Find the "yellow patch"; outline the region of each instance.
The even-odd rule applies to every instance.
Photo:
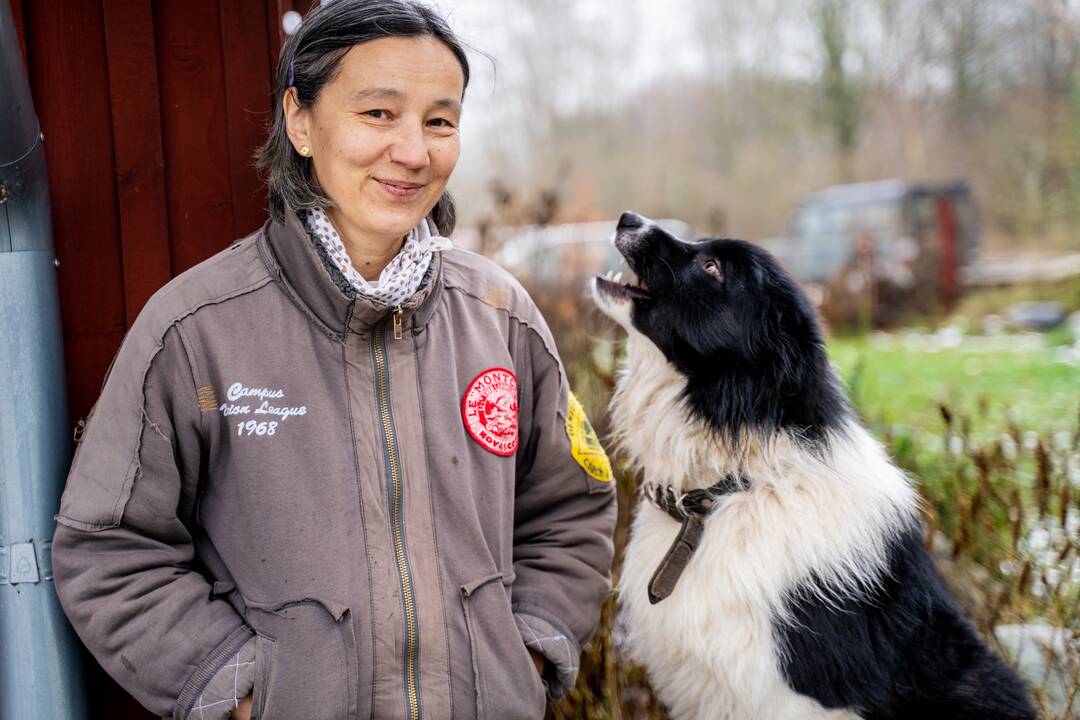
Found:
[[[569,395],[566,429],[571,445],[572,456],[591,477],[600,482],[609,482],[613,476],[610,462],[582,406],[571,391]]]

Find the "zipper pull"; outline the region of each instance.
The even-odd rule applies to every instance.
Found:
[[[395,340],[399,340],[403,338],[402,331],[402,319],[403,311],[402,307],[399,305],[394,308],[392,315],[393,317],[393,336]]]

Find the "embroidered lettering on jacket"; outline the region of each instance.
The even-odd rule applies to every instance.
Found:
[[[276,434],[279,424],[295,416],[307,415],[306,405],[292,406],[277,402],[286,396],[283,388],[248,387],[240,383],[232,383],[225,394],[228,401],[217,407],[224,417],[239,417],[235,424],[237,436],[271,436]],[[244,419],[249,416],[270,416],[277,420],[256,418]]]
[[[246,397],[256,397],[260,399],[269,398],[280,398],[284,397],[284,391],[280,389],[256,388],[250,388],[246,387],[240,383],[234,383],[228,387],[227,396],[228,400],[233,401]]]
[[[486,450],[500,456],[510,456],[516,452],[518,445],[518,408],[517,379],[513,372],[504,368],[489,368],[475,377],[468,387],[462,402],[462,415],[465,426],[470,435]]]

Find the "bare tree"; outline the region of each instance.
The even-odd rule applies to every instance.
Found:
[[[854,173],[852,164],[861,117],[861,96],[857,80],[853,77],[845,61],[849,52],[849,18],[850,10],[848,0],[816,0],[812,9],[814,21],[823,56],[823,66],[820,79],[820,86],[826,120],[831,130],[838,155],[840,176],[846,181],[852,180]]]

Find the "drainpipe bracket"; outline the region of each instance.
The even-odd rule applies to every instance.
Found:
[[[51,564],[50,560],[51,542],[45,542],[40,545],[41,556],[40,563],[35,543],[31,540],[0,547],[0,585],[15,585],[21,583],[37,583],[43,580],[52,580]]]

